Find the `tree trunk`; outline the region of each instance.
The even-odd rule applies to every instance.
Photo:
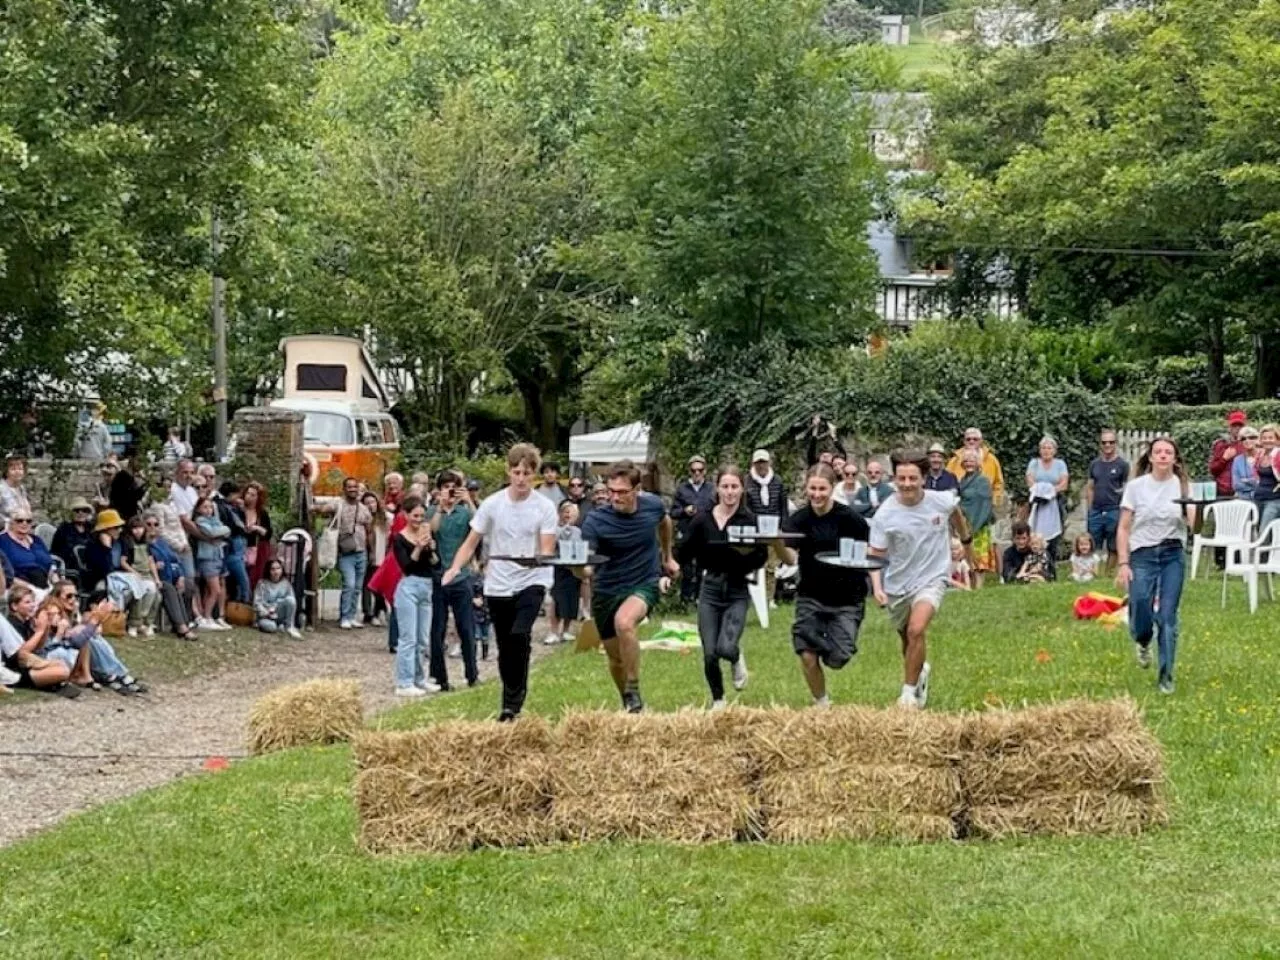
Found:
[[[557,429],[562,390],[554,379],[538,380],[522,377],[517,382],[523,401],[527,436],[545,453],[556,449],[558,445]]]
[[[1222,402],[1225,361],[1225,341],[1224,320],[1220,312],[1215,309],[1209,320],[1208,366],[1207,377],[1207,399],[1209,404],[1218,404]]]
[[[1255,357],[1254,396],[1259,399],[1269,399],[1275,397],[1280,388],[1280,351],[1275,344],[1275,338],[1280,335],[1280,331],[1272,330],[1254,333],[1254,347]]]

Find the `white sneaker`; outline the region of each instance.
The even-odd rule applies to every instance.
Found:
[[[718,712],[727,708],[727,702],[723,699],[717,699],[719,700],[714,700],[710,708],[711,712]]]
[[[917,710],[921,707],[913,688],[905,687],[897,703],[898,707],[911,710]]]
[[[425,696],[427,691],[416,686],[409,686],[407,687],[396,687],[395,691],[395,695],[401,697],[416,698]]]
[[[832,705],[829,695],[825,694],[822,697],[813,699],[812,706],[817,709],[829,709]]]
[[[341,620],[338,625],[340,629],[346,630],[350,630],[355,628],[355,624],[350,620]]]
[[[142,635],[149,638],[155,636],[156,632],[156,627],[149,625],[142,628]]]
[[[923,666],[916,685],[916,697],[919,707],[924,708],[927,704],[929,680],[931,671],[931,665],[926,661]]]
[[[778,609],[778,605],[775,599],[769,602],[769,609],[774,610]]]
[[[544,638],[543,643],[548,646],[557,644],[561,642],[561,639],[559,635],[553,632],[549,632]]]
[[[287,631],[288,634],[292,639],[299,640],[303,639],[301,634],[299,630],[295,627],[290,627]]]
[[[225,617],[219,617],[216,622],[219,628],[223,630],[232,630],[233,628],[225,619]]]
[[[449,648],[447,656],[451,659],[461,659],[462,655],[460,646],[453,646]]]
[[[734,664],[732,684],[735,690],[741,691],[747,686],[749,675],[745,660],[745,654],[741,652],[738,659]]]
[[[131,638],[137,638],[139,634],[139,628],[131,626],[126,629],[127,636]]]
[[[433,680],[427,677],[419,687],[424,693],[436,693],[440,692],[442,688]]]
[[[215,622],[203,617],[199,617],[195,622],[193,629],[210,630],[217,630],[218,628]]]
[[[0,687],[12,687],[17,685],[21,679],[20,675],[10,670],[2,665],[0,665]]]
[[[1151,647],[1151,643],[1145,646],[1135,643],[1136,655],[1138,665],[1144,669],[1149,668],[1152,662]]]

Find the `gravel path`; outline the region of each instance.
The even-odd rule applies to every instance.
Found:
[[[305,643],[264,644],[262,656],[253,665],[167,684],[158,681],[145,696],[126,698],[111,692],[86,692],[73,701],[46,695],[0,709],[0,750],[94,755],[90,760],[0,756],[0,847],[49,826],[66,816],[200,770],[203,757],[242,754],[249,708],[256,699],[272,688],[317,677],[341,676],[360,680],[367,715],[393,704],[392,659],[385,647],[385,629],[345,632],[334,630],[309,633]],[[496,677],[496,659],[480,662],[481,681]],[[182,755],[193,759],[134,759],[116,754]],[[450,661],[450,676],[461,682],[461,661]],[[548,649],[538,642],[543,622],[534,641],[535,659]]]

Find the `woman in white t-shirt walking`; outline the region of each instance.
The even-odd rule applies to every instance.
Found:
[[[1172,440],[1163,438],[1155,440],[1136,465],[1139,476],[1124,489],[1117,538],[1118,564],[1116,582],[1121,589],[1129,589],[1129,622],[1139,664],[1146,669],[1151,663],[1150,647],[1154,631],[1158,648],[1160,693],[1174,693],[1174,667],[1179,626],[1178,613],[1184,577],[1187,530],[1186,508],[1175,501],[1188,496],[1188,483],[1177,447]]]

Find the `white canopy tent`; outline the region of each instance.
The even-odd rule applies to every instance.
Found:
[[[569,460],[576,463],[606,463],[622,459],[630,459],[638,463],[644,463],[650,460],[650,427],[642,422],[635,422],[595,433],[570,436]]]

